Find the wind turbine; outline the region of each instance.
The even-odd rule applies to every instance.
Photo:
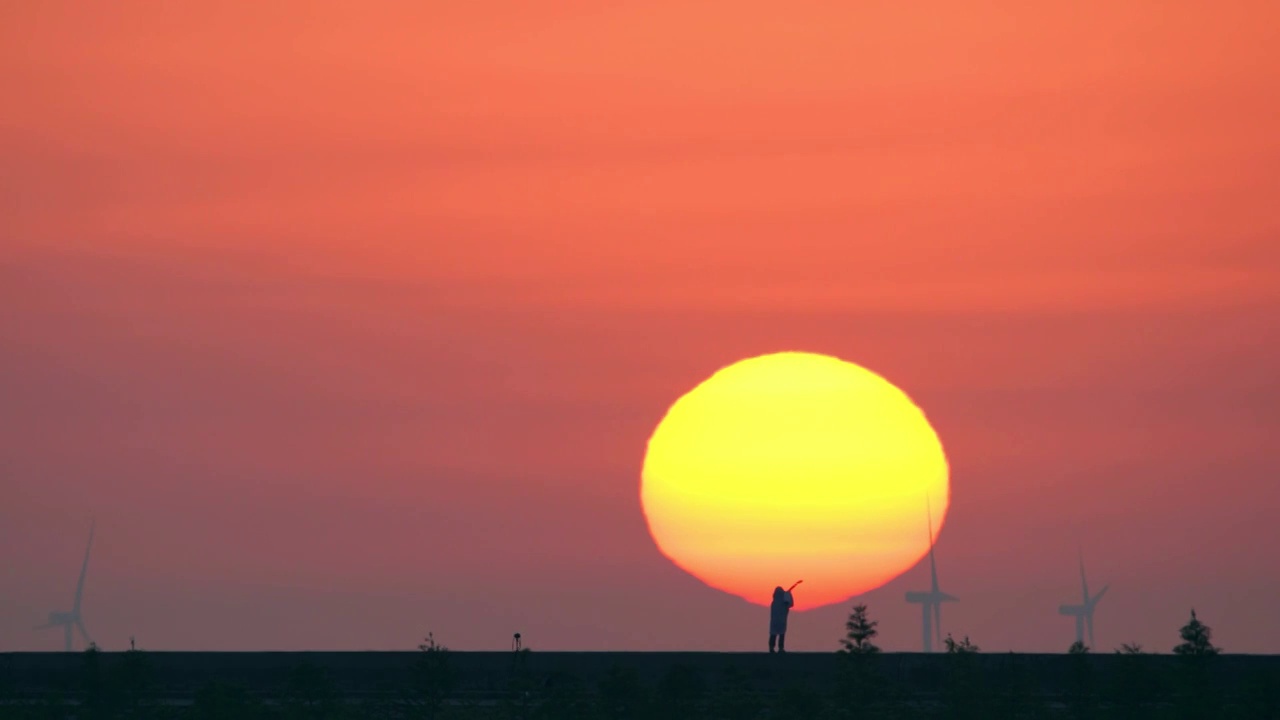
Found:
[[[1090,596],[1081,552],[1079,563],[1082,588],[1082,603],[1078,605],[1070,604],[1064,604],[1059,607],[1060,615],[1075,617],[1076,635],[1076,642],[1084,643],[1085,627],[1087,625],[1089,645],[1094,646],[1094,634],[1093,615],[1098,602],[1107,592],[1109,585],[1104,586],[1096,595]]]
[[[91,524],[91,531],[74,597],[73,609],[68,612],[50,612],[48,622],[36,629],[45,629],[59,626],[63,628],[65,640],[65,651],[70,652],[73,648],[73,627],[78,630],[86,645],[93,643],[83,624],[81,613],[82,598],[94,533],[94,524]]]
[[[908,603],[920,603],[922,608],[923,653],[933,652],[933,645],[935,638],[941,643],[940,616],[941,604],[945,602],[957,602],[958,598],[945,593],[940,590],[936,568],[931,518],[931,510],[927,506],[930,572],[931,570],[931,589],[927,591],[908,591],[905,596]]]

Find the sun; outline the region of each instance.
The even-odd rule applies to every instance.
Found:
[[[641,501],[651,535],[661,552],[678,566],[710,586],[766,606],[774,587],[803,579],[795,594],[797,610],[839,602],[880,586],[912,567],[927,552],[931,540],[925,518],[927,505],[932,507],[935,537],[949,504],[949,468],[940,440],[924,414],[906,394],[876,373],[834,357],[812,353],[788,352],[749,358],[722,369],[673,403],[649,440],[642,471]]]

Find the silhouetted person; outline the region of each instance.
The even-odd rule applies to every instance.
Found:
[[[795,603],[791,592],[800,582],[796,582],[790,589],[784,590],[780,585],[774,589],[770,612],[769,653],[775,652],[775,643],[778,652],[785,652],[785,637],[789,612]]]

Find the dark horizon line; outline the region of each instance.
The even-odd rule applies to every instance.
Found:
[[[131,649],[104,649],[100,647],[96,651],[106,654],[121,654],[132,652],[155,654],[260,654],[264,655],[309,654],[418,654],[424,651],[418,649],[389,649],[339,650],[314,649],[300,650],[184,650],[139,648]],[[534,648],[523,648],[518,652],[541,655],[769,655],[766,651],[748,650],[542,650]],[[15,655],[82,655],[87,649],[70,651],[58,650],[0,650],[0,657]],[[1071,655],[1068,651],[1053,652],[1003,651],[984,651],[975,654],[987,656],[1050,656]],[[516,650],[472,650],[448,648],[446,652],[473,655],[514,655]],[[947,656],[947,652],[936,652],[881,650],[876,655]],[[1223,651],[1214,656],[1219,657],[1234,656],[1241,657],[1280,657],[1280,651],[1269,653],[1231,652]],[[783,655],[811,656],[822,655],[844,655],[841,651],[796,650],[787,652]],[[1091,649],[1085,656],[1131,656],[1117,650],[1095,651]],[[1136,656],[1183,657],[1171,651],[1160,652],[1144,650]]]

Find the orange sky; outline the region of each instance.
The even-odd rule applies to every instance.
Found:
[[[504,648],[515,629],[536,649],[752,649],[763,645],[761,610],[688,579],[660,556],[646,534],[637,494],[643,444],[670,403],[721,366],[751,355],[793,348],[837,355],[871,368],[906,390],[929,413],[953,464],[953,504],[937,550],[943,588],[959,597],[942,622],[988,649],[1060,650],[1072,641],[1072,623],[1054,612],[1073,597],[1076,545],[1083,545],[1093,584],[1114,583],[1097,616],[1100,645],[1136,641],[1166,651],[1193,603],[1230,651],[1280,651],[1280,589],[1269,547],[1277,546],[1280,256],[1280,13],[1271,2],[979,3],[649,2],[317,4],[6,3],[0,17],[0,511],[0,648],[56,648],[60,638],[29,629],[68,602],[90,515],[100,522],[84,617],[104,647],[121,647],[130,633],[152,648],[408,648],[429,629],[451,647]],[[919,613],[901,595],[928,582],[921,567],[867,597],[889,650],[916,647]],[[834,650],[844,608],[796,616],[789,646]]]

